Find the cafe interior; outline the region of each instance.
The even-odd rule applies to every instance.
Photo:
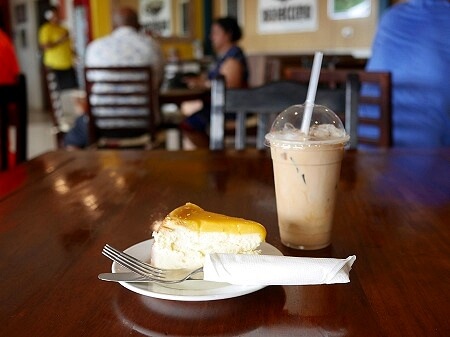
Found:
[[[449,336],[450,232],[450,161],[450,130],[444,132],[440,146],[403,146],[396,133],[396,78],[390,69],[370,69],[374,43],[383,15],[409,1],[387,0],[0,0],[2,30],[13,46],[20,70],[14,83],[0,83],[0,268],[4,279],[0,295],[0,336]],[[124,7],[137,13],[140,34],[160,45],[162,62],[157,69],[147,65],[93,66],[85,64],[87,46],[115,32],[115,13]],[[77,88],[60,89],[56,72],[44,64],[45,51],[39,43],[40,28],[47,22],[52,5],[71,39]],[[234,17],[243,33],[237,44],[245,53],[247,72],[246,84],[234,88],[224,72],[206,80],[206,74],[221,61],[212,39],[216,18]],[[159,260],[171,259],[172,250],[194,246],[206,239],[211,251],[202,251],[201,276],[190,275],[169,284],[155,274],[157,248],[169,227],[167,241],[179,230],[172,221],[186,227]],[[248,221],[262,226],[264,234],[252,253],[260,260],[244,259],[250,254],[224,250],[236,236],[249,235]],[[189,125],[193,107],[208,107],[208,125],[201,135]],[[67,145],[68,136],[83,117],[87,144],[79,148]],[[153,265],[143,271],[141,262],[129,261],[122,251]],[[301,138],[283,138],[287,128],[301,133]],[[434,124],[450,125],[448,98],[446,120],[433,119]],[[202,78],[207,86],[192,87],[190,78]],[[226,235],[226,239],[214,245],[211,233]],[[450,2],[439,0],[443,13],[450,13]],[[192,269],[178,263],[166,269]],[[450,62],[449,50],[440,57]],[[363,113],[366,106],[377,113]],[[132,88],[127,93],[115,88]],[[106,117],[99,111],[112,111]]]

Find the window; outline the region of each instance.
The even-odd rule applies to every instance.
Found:
[[[221,3],[221,14],[224,16],[231,16],[237,19],[240,25],[242,26],[244,22],[243,17],[244,19],[243,10],[243,0],[222,0]]]

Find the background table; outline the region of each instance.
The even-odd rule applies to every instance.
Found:
[[[168,104],[172,103],[177,105],[181,105],[184,101],[196,100],[209,101],[210,97],[210,89],[187,89],[182,88],[178,89],[165,89],[160,91],[159,98],[159,104]]]
[[[450,149],[440,150],[407,150],[346,153],[340,182],[332,246],[318,251],[298,251],[283,246],[278,235],[271,160],[267,152],[246,151],[240,152],[90,151],[68,152],[51,152],[0,175],[0,272],[3,278],[0,293],[0,336],[348,336],[449,336],[450,330],[449,315],[450,237],[448,223],[450,216]],[[110,270],[111,262],[100,254],[105,243],[124,249],[151,237],[153,222],[161,219],[171,210],[189,201],[210,210],[263,222],[268,232],[267,241],[289,256],[344,257],[355,253],[357,259],[350,274],[351,283],[325,286],[271,286],[243,297],[207,302],[179,302],[155,299],[135,294],[117,284],[98,281],[96,274]]]

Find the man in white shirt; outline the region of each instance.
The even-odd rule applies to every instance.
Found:
[[[113,20],[114,30],[110,35],[96,40],[90,43],[87,48],[85,64],[90,67],[127,66],[139,66],[152,65],[154,78],[158,84],[161,80],[163,71],[163,57],[161,49],[158,43],[149,36],[142,34],[138,32],[139,26],[137,15],[135,11],[126,7],[118,10],[113,14]]]
[[[149,36],[143,34],[138,31],[139,27],[137,13],[131,8],[125,7],[117,10],[113,15],[113,20],[114,30],[110,35],[96,40],[87,45],[85,65],[89,67],[109,67],[132,66],[144,66],[148,65],[152,67],[152,73],[154,81],[154,88],[159,88],[163,73],[163,56],[159,43]],[[65,136],[64,143],[67,149],[82,148],[88,144],[88,136],[87,127],[88,119],[86,115],[82,115],[76,120],[75,125]],[[95,73],[93,76],[108,77],[108,72]]]

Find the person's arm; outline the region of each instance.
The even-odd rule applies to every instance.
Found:
[[[242,77],[243,67],[241,63],[237,59],[233,58],[228,58],[221,66],[220,70],[220,74],[224,76],[227,89],[228,88],[239,88],[243,87]],[[186,77],[184,80],[187,84],[189,88],[210,88],[211,84],[206,75],[204,74],[198,76],[190,77]]]
[[[67,31],[66,34],[64,36],[57,40],[53,42],[49,42],[41,45],[41,48],[45,50],[46,49],[54,48],[55,47],[62,43],[63,43],[68,40],[69,40],[69,35]]]
[[[237,59],[233,58],[228,58],[222,65],[220,69],[220,73],[225,77],[226,88],[241,88],[244,84],[242,81],[242,74],[244,70],[242,64]]]
[[[45,26],[40,32],[39,35],[39,44],[41,49],[46,50],[55,47],[60,44],[68,40],[69,40],[69,33],[67,30],[65,33],[62,37],[55,41],[50,41],[50,38],[48,30]]]

